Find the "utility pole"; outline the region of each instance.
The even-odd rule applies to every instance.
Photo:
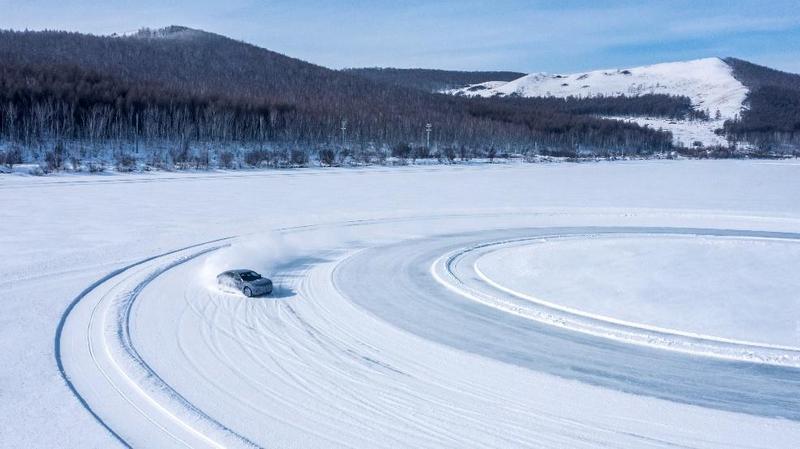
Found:
[[[135,148],[135,153],[139,155],[139,116],[138,111],[135,116],[135,126],[134,130]]]
[[[427,149],[430,149],[430,136],[432,129],[432,125],[431,123],[427,123],[426,126],[426,145]]]
[[[264,118],[263,116],[259,116],[259,147],[262,151],[263,149],[264,141],[265,139],[264,124]]]
[[[345,135],[346,135],[347,124],[347,120],[342,120],[341,124],[342,138],[342,148],[344,148],[346,143],[346,139]]]

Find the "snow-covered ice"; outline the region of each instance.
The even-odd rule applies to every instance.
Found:
[[[676,227],[800,233],[800,206],[790,192],[800,191],[799,164],[792,162],[724,161],[651,161],[618,163],[386,168],[102,176],[0,177],[0,246],[6,256],[0,260],[1,447],[113,447],[124,442],[135,447],[622,447],[793,447],[800,438],[795,368],[692,355],[620,342],[532,321],[477,303],[444,288],[430,276],[430,264],[448,252],[480,242],[556,229]],[[517,286],[580,307],[603,306],[593,312],[613,312],[617,292],[635,319],[659,318],[659,311],[643,309],[637,289],[654,289],[646,280],[679,278],[681,269],[657,278],[637,278],[631,268],[643,260],[667,271],[676,257],[717,268],[711,280],[725,281],[727,269],[758,270],[744,287],[772,291],[778,308],[792,308],[786,265],[797,261],[792,246],[717,245],[707,252],[692,238],[677,246],[656,236],[632,237],[588,248],[552,249],[544,286]],[[277,288],[273,297],[248,299],[209,287],[209,273],[243,263],[273,278]],[[557,266],[577,257],[575,275],[590,277],[594,268],[607,278],[583,286],[603,293],[603,299],[587,305],[585,292],[558,276]],[[529,252],[521,246],[518,254],[507,254],[510,283],[524,274]],[[735,292],[728,300],[765,318],[781,313],[749,302],[747,292]],[[700,281],[664,291],[687,301],[689,286],[704,287]],[[776,336],[753,326],[747,339],[762,341]],[[76,393],[72,393],[58,372],[57,355]],[[703,311],[722,309],[719,295]],[[731,253],[743,258],[741,262],[721,260]],[[631,257],[609,258],[607,253],[618,251]],[[694,325],[657,321],[657,325]]]
[[[660,234],[638,234],[623,236],[586,236],[542,240],[493,251],[476,261],[476,267],[489,278],[507,288],[577,310],[634,323],[728,339],[800,348],[800,278],[793,275],[800,257],[800,240]]]

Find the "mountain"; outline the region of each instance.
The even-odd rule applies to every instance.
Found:
[[[382,161],[390,152],[401,158],[433,156],[450,159],[454,153],[481,156],[502,151],[570,155],[581,154],[652,153],[683,147],[733,144],[791,151],[797,140],[796,77],[736,60],[707,59],[618,70],[604,70],[566,75],[519,75],[512,72],[466,72],[384,69],[333,70],[216,34],[179,26],[155,30],[145,29],[126,35],[100,36],[56,31],[34,32],[0,31],[0,152],[9,147],[22,148],[29,159],[58,161],[74,157],[90,157],[114,149],[135,148],[139,158],[184,162],[201,154],[231,152],[245,165],[284,163],[295,153],[291,163],[300,163],[324,150],[364,162]],[[429,92],[441,85],[481,82],[443,94]],[[426,124],[431,124],[431,147],[426,149]],[[497,75],[505,80],[484,81]]]
[[[744,85],[734,77],[732,67],[719,58],[707,58],[691,61],[667,63],[623,69],[600,70],[570,74],[553,74],[535,73],[504,83],[492,83],[458,89],[450,92],[455,94],[476,95],[485,97],[496,96],[548,97],[637,96],[648,94],[661,94],[690,97],[695,108],[708,111],[709,115],[715,116],[718,110],[723,118],[732,118],[739,114],[748,91]]]
[[[31,158],[45,159],[47,152],[95,154],[109,148],[143,147],[155,159],[183,160],[199,152],[233,150],[238,154],[256,148],[269,154],[260,156],[272,161],[294,151],[314,155],[319,150],[334,147],[344,153],[363,152],[359,160],[375,160],[384,148],[422,147],[425,143],[425,125],[432,124],[431,143],[442,152],[483,155],[491,146],[518,152],[538,151],[574,154],[578,145],[599,152],[652,152],[670,149],[670,135],[629,124],[595,118],[581,109],[603,112],[608,109],[639,110],[642,103],[586,104],[579,102],[566,105],[529,101],[461,98],[375,80],[349,72],[332,70],[213,33],[177,26],[119,36],[99,36],[66,32],[0,32],[0,143],[26,148]]]
[[[308,96],[310,86],[314,87],[314,95],[338,96],[337,91],[346,88],[363,89],[369,94],[379,94],[381,88],[358,77],[332,70],[216,34],[179,26],[172,26],[156,30],[145,29],[133,34],[112,37],[53,31],[35,32],[19,32],[7,31],[0,33],[0,61],[17,65],[72,65],[130,81],[156,83],[164,87],[179,90],[189,89],[194,93],[228,96],[255,96],[277,102],[298,101]]]
[[[423,90],[429,92],[438,92],[495,80],[504,81],[512,81],[525,75],[525,73],[504,71],[457,71],[422,69],[374,68],[350,68],[343,71],[357,75],[379,82]]]
[[[707,120],[676,120],[672,118],[638,116],[622,118],[628,121],[672,132],[677,146],[685,146],[689,144],[715,145],[772,150],[796,151],[800,146],[800,75],[783,72],[734,58],[707,58],[696,60],[666,63],[625,69],[612,69],[566,74],[533,73],[511,81],[494,80],[446,91],[450,94],[474,97],[574,98],[621,97],[638,97],[643,95],[662,94],[689,98],[694,109],[705,113]]]

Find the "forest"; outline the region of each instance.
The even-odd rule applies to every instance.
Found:
[[[387,84],[419,89],[428,92],[438,92],[448,89],[459,88],[489,81],[511,81],[526,75],[525,73],[504,71],[456,71],[425,69],[372,68],[350,68],[342,71]]]
[[[347,123],[342,136],[340,110],[335,115],[304,105],[270,102],[254,97],[221,97],[217,95],[192,95],[183,90],[172,90],[153,83],[133,83],[71,66],[34,66],[14,67],[0,66],[0,135],[6,141],[18,143],[24,148],[42,148],[53,142],[81,143],[90,148],[97,145],[147,147],[209,144],[253,146],[270,145],[283,148],[314,148],[347,143],[379,147],[408,143],[421,144],[422,128],[413,129],[413,125],[406,116],[369,123],[368,118],[353,111],[343,117],[358,117],[360,121]],[[578,145],[635,152],[644,148],[654,151],[669,149],[670,135],[649,131],[633,125],[570,113],[585,100],[568,99],[555,104],[525,99],[483,99],[469,100],[441,96],[442,104],[430,108],[422,117],[410,110],[407,117],[417,117],[417,124],[436,116],[437,129],[443,122],[446,128],[433,134],[435,140],[441,141],[443,135],[450,137],[443,146],[479,148],[493,146],[505,148],[530,146],[557,151],[568,151]],[[584,105],[585,112],[597,114],[611,113],[615,104],[625,101],[608,99]],[[353,129],[348,137],[347,126]]]
[[[0,139],[8,146],[20,149],[27,159],[44,159],[57,148],[65,157],[50,156],[58,161],[71,157],[94,158],[107,149],[150,153],[159,149],[154,158],[178,163],[206,152],[218,160],[224,152],[245,163],[245,154],[253,149],[272,154],[264,160],[289,164],[318,156],[322,150],[336,149],[337,154],[371,153],[360,158],[365,162],[405,146],[416,148],[427,145],[426,125],[431,123],[430,144],[424,153],[479,155],[497,151],[523,153],[533,151],[573,154],[580,148],[606,152],[649,153],[670,150],[671,135],[630,124],[600,119],[594,116],[624,111],[630,114],[658,112],[670,116],[687,112],[686,99],[653,96],[627,99],[479,99],[459,98],[373,80],[350,73],[334,71],[210,33],[175,27],[155,33],[146,29],[131,37],[105,37],[63,32],[0,32]]]
[[[734,68],[734,76],[750,90],[746,100],[746,107],[739,118],[725,122],[724,131],[728,139],[733,142],[746,142],[755,146],[763,151],[774,151],[781,152],[796,151],[800,146],[800,75],[783,72],[733,58],[727,58],[725,61]]]
[[[524,98],[520,97],[488,98],[482,103],[478,101],[473,102],[479,104],[502,104],[506,107],[516,110],[535,110],[559,112],[558,113],[597,116],[635,116],[662,117],[676,119],[704,120],[709,118],[706,112],[693,108],[691,101],[688,97],[659,94],[646,94],[634,96],[609,96],[577,97],[538,97]]]
[[[56,170],[71,159],[93,160],[111,155],[129,165],[132,160],[152,160],[154,165],[203,165],[215,160],[222,165],[302,165],[313,158],[339,164],[348,159],[362,163],[380,163],[388,157],[434,157],[447,160],[508,154],[649,154],[672,150],[671,134],[599,117],[606,115],[640,115],[702,119],[692,108],[688,98],[659,95],[585,98],[502,98],[474,99],[430,93],[419,87],[422,79],[452,79],[463,83],[482,72],[413,71],[417,87],[375,80],[350,71],[335,71],[214,34],[174,26],[162,30],[143,30],[133,36],[99,36],[62,32],[0,32],[0,148],[18,159],[45,161]]]

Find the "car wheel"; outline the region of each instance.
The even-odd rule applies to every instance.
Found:
[[[244,295],[247,297],[252,297],[252,291],[249,287],[245,287],[243,290]]]

